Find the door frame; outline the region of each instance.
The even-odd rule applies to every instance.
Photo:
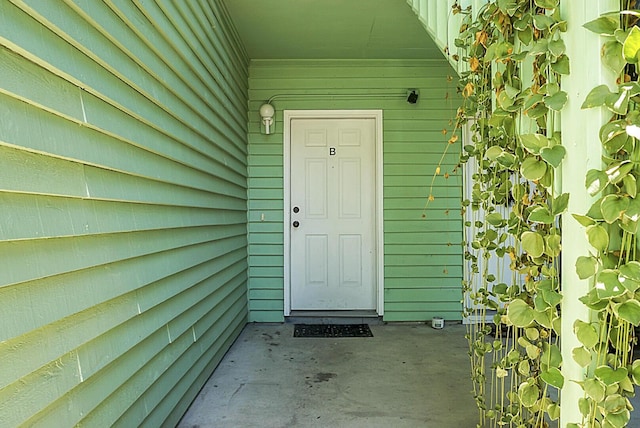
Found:
[[[290,250],[291,242],[291,199],[290,195],[291,187],[291,119],[374,119],[375,123],[375,163],[374,167],[375,171],[374,189],[375,197],[374,221],[375,235],[375,259],[374,273],[376,292],[376,301],[377,312],[380,317],[384,314],[384,247],[383,224],[383,110],[284,110],[283,131],[283,158],[284,180],[283,184],[284,196],[283,206],[284,220],[283,224],[284,228],[284,315],[289,316],[291,312],[291,254]]]

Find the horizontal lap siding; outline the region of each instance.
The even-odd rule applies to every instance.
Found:
[[[247,148],[246,137],[247,61],[220,1],[196,0],[188,2],[157,2],[35,1],[0,3],[0,230],[0,416],[2,426],[106,426],[174,426],[247,321]]]
[[[461,179],[459,172],[454,169],[458,159],[456,147],[451,146],[452,153],[443,157],[442,172],[451,174],[447,180],[442,175],[435,181],[433,192],[435,199],[425,211],[431,179],[451,135],[450,121],[455,115],[455,84],[448,79],[453,72],[445,61],[405,61],[399,60],[337,61],[253,60],[250,66],[249,91],[250,98],[249,125],[249,296],[250,321],[282,321],[284,308],[283,209],[283,109],[382,109],[384,138],[384,221],[385,321],[425,320],[437,315],[450,319],[461,319],[462,242],[462,223],[460,215]],[[259,106],[269,98],[285,94],[272,101],[276,111],[275,133],[269,136],[260,134]],[[371,94],[404,94],[407,88],[418,88],[421,94],[417,105],[409,105],[402,96],[395,98],[375,98]],[[318,97],[313,94],[350,95],[342,98]]]

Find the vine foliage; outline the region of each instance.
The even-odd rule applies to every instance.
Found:
[[[560,217],[567,209],[568,195],[556,191],[556,171],[565,155],[557,127],[559,113],[567,101],[567,94],[561,89],[561,76],[569,74],[569,62],[561,35],[568,25],[559,17],[559,0],[499,0],[487,2],[476,14],[455,4],[452,12],[465,14],[456,46],[459,53],[457,59],[467,65],[458,84],[464,102],[457,115],[457,127],[469,129],[471,139],[463,148],[460,161],[473,170],[470,196],[463,202],[466,228],[465,257],[471,271],[464,284],[466,306],[465,315],[473,320],[467,328],[475,397],[479,408],[479,427],[546,427],[557,422],[559,417],[558,392],[565,382],[561,370],[562,360],[559,346],[561,293],[558,270],[561,245]]]
[[[640,201],[637,182],[640,175],[640,87],[637,71],[640,54],[640,30],[637,26],[640,11],[628,9],[629,4],[622,3],[620,12],[606,14],[584,25],[588,30],[603,36],[602,61],[618,78],[610,85],[597,86],[587,96],[581,108],[604,107],[611,113],[610,120],[601,127],[599,136],[602,146],[602,169],[592,169],[587,172],[585,183],[588,192],[597,199],[586,214],[573,216],[585,227],[588,240],[592,248],[591,254],[580,257],[575,265],[579,278],[593,279],[594,287],[580,300],[594,312],[593,320],[576,321],[574,329],[582,346],[573,349],[573,357],[586,371],[586,378],[580,384],[585,394],[579,404],[583,419],[569,427],[596,427],[617,428],[627,426],[632,408],[628,398],[634,394],[634,385],[640,385],[640,360],[633,361],[634,328],[640,323],[640,264],[638,250],[638,223],[640,219]]]

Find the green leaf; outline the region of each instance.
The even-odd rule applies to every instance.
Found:
[[[525,327],[529,326],[534,319],[534,309],[521,299],[515,299],[507,305],[507,318],[514,326],[519,327]]]
[[[612,299],[621,296],[627,292],[627,290],[620,281],[619,276],[617,271],[610,269],[605,269],[598,274],[594,288],[598,297],[602,299]]]
[[[536,346],[532,344],[529,344],[525,346],[527,357],[531,360],[536,360],[538,357],[540,353],[540,349]]]
[[[513,99],[509,97],[508,93],[506,91],[502,91],[498,94],[497,98],[498,104],[502,109],[507,110],[514,104],[514,100]]]
[[[499,164],[509,169],[510,169],[516,164],[518,160],[517,160],[516,156],[510,153],[503,151],[496,159]]]
[[[537,14],[533,16],[533,24],[536,29],[541,30],[545,30],[550,28],[555,22],[555,20],[551,17],[547,15]]]
[[[545,236],[546,249],[545,251],[548,255],[552,257],[556,257],[560,255],[561,245],[561,236],[557,234],[554,234]]]
[[[638,326],[640,323],[640,302],[634,299],[632,299],[615,306],[614,309],[620,318],[630,323],[635,326]]]
[[[557,39],[549,42],[549,46],[548,44],[549,50],[553,56],[558,57],[563,54],[564,54],[566,50],[566,46],[563,40],[561,39]]]
[[[584,380],[583,386],[583,390],[584,388],[586,394],[597,403],[599,403],[603,401],[606,395],[606,388],[604,384],[598,380],[593,378],[589,378]]]
[[[587,227],[596,224],[596,222],[591,218],[590,217],[576,214],[572,214],[575,220],[579,222],[582,226]]]
[[[562,374],[559,369],[555,367],[551,367],[549,370],[542,372],[540,376],[544,382],[559,389],[563,387],[564,382],[564,378]]]
[[[551,214],[546,206],[538,206],[532,210],[528,217],[528,221],[546,224],[552,224],[554,219],[554,218]]]
[[[579,300],[583,303],[589,308],[596,311],[601,311],[609,305],[609,300],[599,298],[595,289],[591,289],[586,295],[579,298]]]
[[[627,368],[619,368],[614,370],[613,368],[609,366],[604,365],[596,368],[594,372],[595,376],[606,385],[612,385],[617,383],[623,380],[628,374]]]
[[[583,347],[577,347],[572,350],[572,356],[574,360],[582,367],[586,367],[590,365],[592,361],[591,353],[587,349]]]
[[[556,111],[560,111],[564,106],[567,102],[568,98],[567,93],[563,91],[561,91],[553,95],[544,98],[544,103],[552,110]]]
[[[620,90],[628,91],[630,96],[632,97],[640,94],[640,85],[638,82],[633,81],[624,83],[618,85]],[[637,114],[635,117],[637,118]]]
[[[564,75],[570,75],[570,63],[569,59],[567,55],[563,54],[556,59],[556,61],[551,63],[551,67],[553,71],[559,74]]]
[[[594,220],[599,221],[601,220],[604,221],[602,215],[601,211],[600,206],[602,199],[601,197],[599,200],[595,201],[589,209],[589,210],[586,214],[586,216]]]
[[[593,257],[583,256],[579,256],[576,262],[576,273],[580,279],[586,279],[594,276],[597,270],[597,259]]]
[[[590,349],[594,347],[598,344],[599,340],[599,336],[594,326],[588,323],[584,322],[580,320],[576,320],[573,327],[576,335],[579,341],[583,344],[585,348]]]
[[[504,84],[506,85],[504,87],[505,91],[510,98],[516,98],[518,94],[520,94],[521,90],[508,84]]]
[[[542,85],[539,90],[543,93],[547,95],[552,95],[557,93],[560,91],[560,87],[558,83],[554,82],[549,82]]]
[[[554,344],[550,344],[547,342],[543,342],[543,354],[541,357],[540,361],[543,368],[554,367],[559,368],[562,363],[562,355],[560,350],[558,346]]]
[[[540,38],[534,43],[529,53],[531,56],[535,56],[543,54],[546,54],[548,51],[548,40],[545,38]]]
[[[524,46],[528,46],[531,42],[533,39],[533,31],[531,27],[527,25],[527,27],[521,30],[517,30],[517,36]]]
[[[562,295],[556,291],[552,289],[550,284],[545,284],[551,282],[550,280],[546,280],[539,286],[541,292],[536,298],[542,297],[544,302],[547,304],[547,307],[554,307],[558,305],[562,300]]]
[[[538,400],[539,396],[539,388],[535,383],[523,382],[518,388],[518,396],[520,401],[523,406],[528,407],[533,407]]]
[[[590,108],[599,107],[605,104],[606,98],[612,94],[608,86],[603,84],[598,86],[594,88],[590,91],[581,107],[582,109],[586,109]]]
[[[547,407],[546,411],[550,420],[555,421],[559,419],[560,417],[560,413],[561,409],[559,404],[554,402],[550,402]],[[572,428],[568,426],[567,426],[567,428]]]
[[[553,207],[553,215],[558,215],[563,213],[567,210],[568,206],[569,198],[570,197],[569,193],[563,193],[554,199],[553,202],[552,209]]]
[[[630,92],[626,90],[622,90],[617,93],[611,93],[605,100],[605,104],[609,110],[616,114],[620,115],[624,115],[627,113],[630,96]]]
[[[609,183],[609,179],[608,175],[604,172],[596,169],[590,169],[586,175],[585,186],[589,194],[593,196],[602,191]]]
[[[614,138],[620,135],[625,133],[627,125],[626,120],[616,120],[605,123],[600,129],[599,134],[601,142],[605,144]]]
[[[632,171],[634,166],[632,162],[627,160],[622,162],[614,164],[605,171],[609,182],[615,184],[619,183],[624,177]]]
[[[529,256],[533,258],[537,258],[541,256],[544,252],[544,240],[541,234],[531,231],[524,231],[521,236],[522,248]]]
[[[640,49],[640,28],[633,26],[623,45],[623,54],[624,58],[628,63],[632,63],[634,64],[638,62],[638,52]]]
[[[623,45],[616,40],[612,40],[604,43],[602,50],[602,57],[603,61],[607,67],[613,71],[617,75],[619,75],[625,67],[626,63],[623,56]]]
[[[619,24],[618,19],[608,16],[602,16],[598,18],[587,23],[583,25],[583,27],[597,34],[604,35],[613,36],[615,31],[615,30],[619,28]]]
[[[622,273],[623,267],[625,271],[629,269],[628,264],[621,266],[618,270],[620,271],[619,280],[622,285],[630,292],[635,293],[640,287],[640,281],[629,277]],[[638,263],[633,261],[629,263]]]
[[[524,376],[529,376],[530,374],[530,365],[529,360],[525,359],[518,363],[518,365],[517,369],[520,374]]]
[[[510,15],[508,16],[513,16],[513,15],[517,9],[518,5],[517,1],[515,0],[497,0],[497,4],[500,10],[504,13]]]
[[[590,403],[588,399],[584,397],[580,397],[578,401],[578,406],[580,411],[583,416],[583,417],[587,417],[590,413],[590,409],[591,409]],[[578,428],[584,428],[584,425],[582,425]],[[577,428],[575,427],[569,427],[569,426],[566,428]]]
[[[541,149],[540,154],[541,158],[554,168],[558,168],[560,164],[564,158],[566,154],[566,150],[562,145],[558,145],[551,147],[545,147]]]
[[[539,7],[546,9],[553,9],[557,8],[559,4],[559,0],[534,0],[535,4]]]
[[[629,197],[620,196],[615,194],[611,194],[606,196],[602,199],[601,206],[601,210],[605,221],[610,224],[614,223],[616,220],[620,219],[629,206]]]
[[[520,140],[523,147],[528,151],[533,154],[539,154],[542,148],[548,147],[550,145],[549,140],[545,135],[541,134],[520,134]]]
[[[608,396],[605,400],[605,418],[602,426],[608,428],[625,428],[630,420],[630,411],[626,408],[627,400],[618,394],[612,396]]]
[[[636,198],[630,200],[629,206],[624,216],[628,216],[631,220],[636,221],[640,220],[640,198]]]
[[[532,119],[537,119],[543,116],[548,113],[548,108],[544,103],[540,103],[529,109],[525,112],[527,116]]]
[[[553,325],[554,317],[553,310],[554,309],[550,308],[542,312],[537,310],[534,311],[534,319],[537,323],[546,328],[550,329],[554,327]]]
[[[495,161],[499,155],[503,153],[503,149],[499,146],[493,146],[489,148],[488,148],[486,152],[485,153],[485,158],[486,158],[492,161]]]
[[[619,267],[619,269],[621,274],[625,277],[636,281],[640,281],[640,262],[636,261],[631,261]]]
[[[532,17],[530,13],[524,13],[521,18],[517,19],[513,24],[513,26],[516,30],[523,31],[530,27]]]
[[[547,171],[547,164],[533,157],[527,157],[523,162],[520,169],[521,172],[524,177],[529,180],[534,181],[540,180],[545,174]]]
[[[627,175],[623,177],[623,179],[624,189],[628,195],[630,195],[633,199],[637,194],[637,183],[636,178],[632,175]]]
[[[505,221],[500,213],[496,212],[489,214],[484,218],[490,224],[495,227],[499,227],[503,225],[504,225]]]
[[[609,242],[609,237],[608,233],[605,228],[599,225],[594,225],[587,227],[587,235],[589,243],[597,250],[603,252],[608,248]]]
[[[621,44],[623,44],[626,39],[628,35],[628,31],[623,29],[624,28],[619,28],[615,30],[613,35],[615,39],[616,40]]]
[[[631,373],[633,381],[636,385],[640,385],[640,359],[636,359],[633,363],[631,367]]]

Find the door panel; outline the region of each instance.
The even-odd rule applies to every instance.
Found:
[[[376,308],[375,249],[375,119],[291,119],[291,230],[290,249],[291,310],[320,310],[361,309],[370,310]]]

